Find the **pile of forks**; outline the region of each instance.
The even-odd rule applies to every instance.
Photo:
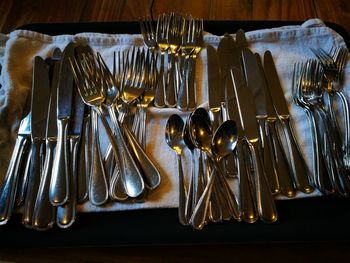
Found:
[[[347,100],[345,96],[339,89],[341,85],[343,71],[348,55],[348,51],[346,47],[339,47],[337,48],[332,48],[329,53],[322,49],[311,49],[319,60],[311,59],[304,63],[296,63],[294,67],[293,82],[292,86],[294,102],[305,110],[309,120],[312,135],[314,156],[313,158],[314,180],[321,192],[328,194],[334,192],[343,196],[348,196],[350,192],[350,181],[349,176],[350,166],[349,157],[350,137],[349,108]],[[339,96],[342,106],[343,120],[344,124],[341,129],[335,113],[335,96]]]
[[[195,61],[203,45],[203,20],[179,14],[172,13],[170,14],[160,14],[158,18],[155,31],[153,21],[149,20],[140,21],[141,32],[145,43],[152,52],[160,52],[159,81],[155,91],[154,104],[157,107],[177,107],[180,111],[194,110],[196,107],[196,84],[195,77],[196,65]]]

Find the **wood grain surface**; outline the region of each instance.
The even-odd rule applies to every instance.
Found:
[[[208,20],[296,20],[301,21],[317,17],[325,21],[336,23],[342,26],[350,33],[350,5],[348,0],[275,0],[204,0],[200,1],[190,0],[101,0],[59,0],[2,0],[0,3],[0,31],[6,34],[22,25],[30,23],[77,22],[118,21],[135,21],[142,17],[151,17],[156,18],[161,12],[179,12],[188,14]]]
[[[151,17],[156,18],[161,12],[179,12],[210,20],[292,20],[302,21],[316,17],[329,22],[337,23],[350,33],[350,0],[344,0],[220,0],[129,0],[0,0],[0,32],[8,33],[25,24],[34,23],[77,22],[128,21],[135,21],[142,17]],[[245,262],[313,262],[348,262],[350,254],[348,243],[296,244],[243,244],[215,246],[149,247],[87,248],[15,249],[0,249],[0,262],[124,262],[234,262],[238,261]]]

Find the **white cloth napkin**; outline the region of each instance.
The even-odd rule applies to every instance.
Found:
[[[108,64],[112,65],[113,51],[122,50],[134,45],[143,45],[142,37],[138,35],[116,34],[82,33],[73,35],[50,36],[23,30],[18,30],[6,35],[0,35],[0,62],[2,66],[0,97],[0,179],[5,174],[17,133],[19,122],[29,109],[33,58],[38,55],[45,58],[51,55],[54,48],[58,47],[62,49],[71,41],[75,41],[87,43],[96,51],[100,52]],[[304,111],[292,103],[291,80],[294,63],[304,61],[315,56],[308,47],[321,48],[328,50],[333,46],[345,46],[343,38],[318,19],[311,19],[299,26],[289,26],[246,32],[246,36],[251,50],[262,55],[267,49],[272,52],[279,76],[292,117],[292,124],[304,155],[311,168],[311,141],[308,123]],[[175,112],[185,118],[189,113],[180,112],[175,109],[166,109],[150,108],[148,112],[147,133],[147,152],[160,170],[162,177],[162,182],[158,189],[149,194],[147,202],[141,203],[110,203],[102,207],[97,207],[87,203],[79,207],[80,211],[105,211],[152,208],[178,207],[178,180],[175,154],[167,145],[164,138],[164,130],[168,117]],[[197,95],[198,105],[207,103],[207,66],[206,51],[204,47],[198,58],[196,71]],[[345,67],[344,91],[348,98],[350,94],[350,62]],[[204,43],[214,45],[216,48],[221,37],[207,33],[204,36]],[[190,164],[185,161],[184,167],[186,172]],[[185,153],[188,161],[188,153]]]

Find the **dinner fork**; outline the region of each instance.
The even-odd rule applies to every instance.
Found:
[[[303,94],[303,87],[306,92],[305,84],[306,86],[305,77],[308,73],[309,66],[312,61],[308,61],[305,63],[295,63],[293,72],[292,81],[292,94],[294,103],[302,108],[303,108],[308,118],[311,132],[311,136],[313,153],[313,157],[312,161],[314,180],[318,189],[322,192],[326,194],[334,192],[334,188],[329,185],[329,178],[325,161],[325,157],[322,151],[321,143],[323,143],[324,134],[318,130],[316,119],[314,109],[311,104],[304,100]]]
[[[71,63],[74,77],[80,94],[84,103],[92,107],[94,115],[93,117],[95,132],[96,133],[97,114],[99,116],[105,129],[113,150],[114,156],[119,164],[121,169],[120,176],[122,177],[126,193],[131,197],[138,197],[144,190],[144,182],[140,171],[126,145],[118,122],[116,122],[117,133],[115,138],[104,115],[102,107],[104,101],[106,97],[106,92],[103,86],[106,80],[103,76],[102,69],[102,63],[101,59],[93,54],[89,54],[78,60],[75,57]],[[96,200],[94,202],[98,204],[104,200],[108,194],[108,189],[106,189],[106,178],[103,178],[99,173],[91,173],[93,184],[96,188],[91,197]],[[95,135],[93,145],[95,153],[97,152],[98,142]],[[103,169],[102,161],[99,161],[100,169]]]
[[[314,110],[318,128],[318,132],[320,135],[322,143],[322,152],[327,165],[327,169],[332,186],[336,192],[344,196],[349,194],[350,187],[349,178],[345,175],[343,160],[339,148],[337,144],[332,125],[329,125],[329,117],[326,113],[323,104],[323,93],[321,88],[322,82],[323,70],[319,63],[314,60],[310,60],[307,64],[301,80],[301,88],[303,99]]]
[[[169,21],[170,23],[169,17],[165,14],[160,14],[158,18],[157,24],[156,35],[156,41],[158,45],[159,49],[161,53],[161,57],[159,73],[159,79],[157,88],[155,93],[154,102],[155,106],[160,107],[165,107],[166,103],[165,102],[165,96],[166,92],[165,90],[167,71],[165,71],[164,61],[165,59],[165,54],[166,54],[169,47],[168,41]]]
[[[141,32],[144,41],[147,46],[151,51],[153,53],[156,48],[157,48],[156,35],[152,21],[148,19],[144,20],[140,20],[140,24]]]
[[[318,58],[324,69],[324,77],[327,82],[327,86],[326,88],[328,96],[327,99],[327,106],[333,128],[336,133],[339,141],[341,137],[339,127],[336,116],[334,106],[334,95],[337,95],[339,97],[342,104],[344,120],[344,139],[342,143],[343,147],[344,157],[344,162],[347,168],[350,169],[350,118],[349,105],[347,100],[344,94],[340,91],[336,89],[335,84],[340,81],[345,64],[347,60],[347,49],[339,48],[333,49],[328,53],[324,50],[322,48],[318,49],[310,48],[316,56]]]

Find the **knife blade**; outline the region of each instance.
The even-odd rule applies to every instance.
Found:
[[[264,55],[264,67],[269,90],[275,110],[279,118],[286,141],[287,146],[289,154],[290,165],[292,169],[294,178],[296,182],[298,189],[305,193],[309,193],[313,191],[311,175],[309,170],[299,148],[292,130],[290,123],[290,115],[286,100],[282,89],[272,56],[271,51],[266,51]]]
[[[240,182],[240,208],[242,215],[242,220],[251,223],[255,222],[258,218],[253,196],[254,196],[249,173],[247,173],[246,165],[244,159],[244,152],[243,150],[246,145],[243,139],[243,130],[239,118],[237,105],[232,81],[230,75],[230,69],[238,65],[240,68],[240,55],[234,39],[229,34],[225,34],[222,40],[220,41],[218,49],[218,54],[221,64],[221,72],[225,81],[226,93],[227,98],[225,104],[227,112],[227,119],[235,119],[238,133],[238,138],[235,150],[236,174],[237,172]]]
[[[44,141],[46,130],[46,123],[48,114],[48,110],[50,91],[48,67],[44,60],[38,56],[34,58],[32,91],[31,110],[31,138],[32,142],[31,151],[31,165],[28,180],[28,184],[22,219],[22,223],[27,227],[32,228],[32,218],[34,206],[40,182],[42,157],[41,150]]]
[[[256,57],[251,50],[247,48],[242,48],[242,55],[243,69],[247,83],[247,85],[253,95],[254,101],[255,103],[256,117],[259,129],[260,139],[260,147],[263,158],[263,162],[268,181],[273,194],[276,194],[280,192],[280,189],[278,180],[276,167],[274,166],[273,159],[273,152],[270,151],[271,148],[267,146],[268,140],[266,132],[267,112],[266,105],[265,90],[263,86],[265,82],[261,74]]]
[[[280,140],[278,136],[278,127],[276,126],[276,122],[278,118],[274,109],[266,82],[266,78],[260,55],[259,54],[255,54],[259,68],[263,83],[262,88],[264,89],[265,97],[265,102],[267,117],[267,126],[265,130],[267,137],[267,145],[270,149],[270,152],[273,153],[274,158],[272,158],[273,164],[276,169],[280,190],[282,194],[288,197],[294,197],[296,194],[296,189],[293,182],[292,177],[292,172],[289,168],[288,160]]]
[[[70,64],[70,59],[73,59],[76,43],[70,42],[63,51],[59,74],[57,97],[57,120],[58,130],[56,154],[54,159],[51,179],[49,191],[49,196],[51,204],[55,206],[62,205],[68,200],[69,192],[69,182],[70,178],[69,161],[69,157],[68,132],[70,120],[72,99],[73,83],[73,77]]]
[[[221,121],[220,117],[222,108],[222,104],[225,100],[225,91],[224,86],[222,82],[220,68],[220,64],[218,56],[216,51],[214,47],[208,44],[207,49],[207,55],[208,63],[207,67],[208,71],[208,99],[211,116],[212,122],[212,128],[215,132]]]
[[[26,149],[28,148],[30,139],[30,131],[31,113],[30,113],[21,121],[17,137],[9,165],[3,182],[0,191],[0,225],[6,224],[11,216],[15,202],[15,198],[17,186],[21,176],[20,174],[20,170],[24,162]]]
[[[54,222],[55,209],[51,204],[49,200],[49,188],[50,182],[55,149],[57,141],[57,90],[60,66],[60,62],[61,52],[59,48],[56,48],[52,57],[48,61],[52,73],[50,97],[49,110],[46,127],[46,151],[44,166],[41,177],[40,184],[34,208],[33,217],[33,227],[37,229],[44,230],[52,227]]]
[[[277,220],[277,213],[276,208],[272,194],[268,184],[259,151],[259,136],[258,127],[256,119],[254,105],[251,104],[251,100],[252,96],[251,92],[247,87],[243,76],[240,69],[233,67],[231,70],[231,79],[233,83],[236,100],[238,108],[239,116],[240,121],[244,132],[245,140],[248,144],[252,162],[254,169],[254,185],[258,212],[262,221],[267,222],[273,222]]]

